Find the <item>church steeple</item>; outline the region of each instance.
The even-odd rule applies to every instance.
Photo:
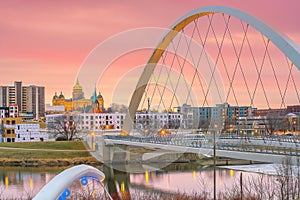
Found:
[[[95,88],[93,96],[93,101],[92,99],[93,103],[94,103],[98,102],[97,98],[96,87]]]

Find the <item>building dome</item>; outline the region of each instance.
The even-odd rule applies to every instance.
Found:
[[[82,90],[82,87],[79,83],[78,78],[77,81],[75,85],[73,86],[73,90]]]
[[[62,95],[62,91],[58,98],[60,99],[64,99],[65,98],[63,94]]]
[[[56,91],[55,94],[52,99],[53,100],[57,100],[58,98]]]
[[[103,99],[103,97],[99,91],[98,97],[97,95],[97,99],[101,99],[99,98]]]

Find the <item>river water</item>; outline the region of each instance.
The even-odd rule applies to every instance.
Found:
[[[212,194],[213,188],[213,169],[189,163],[184,163],[180,164],[172,164],[164,168],[153,171],[148,170],[137,173],[130,173],[113,169],[108,166],[100,166],[99,169],[105,173],[106,177],[105,185],[111,194],[116,193],[123,192],[132,193],[132,191],[158,191],[164,193],[175,193],[177,192],[191,194],[200,191],[200,188],[207,187],[204,189]],[[28,197],[32,197],[48,182],[56,175],[67,168],[57,167],[38,167],[34,168],[10,167],[0,167],[0,199],[28,199]],[[220,191],[226,187],[230,188],[233,183],[239,179],[241,171],[250,167],[245,165],[244,167],[240,166],[235,169],[221,168],[217,168],[216,174],[217,176],[217,190]],[[258,172],[263,172],[263,170],[271,166],[269,165],[261,165],[255,168],[260,168]],[[243,171],[243,176],[255,176],[257,171],[255,172],[247,172]],[[131,166],[126,166],[128,170]]]

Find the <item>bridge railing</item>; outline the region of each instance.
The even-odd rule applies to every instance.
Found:
[[[216,143],[216,148],[220,150],[236,151],[243,152],[250,152],[272,154],[298,156],[300,155],[299,142],[299,140],[290,139],[288,138],[284,140],[275,140],[272,138],[254,138],[250,137],[245,139],[245,137],[241,138],[234,138],[219,137]],[[210,137],[200,140],[190,140],[186,138],[182,137],[151,137],[121,136],[110,136],[106,135],[108,136],[104,136],[104,140],[114,140],[127,141],[137,143],[148,143],[166,145],[182,146],[186,147],[197,148],[213,148],[212,140]],[[268,144],[268,142],[278,142],[273,144]],[[280,143],[288,143],[284,145]],[[256,141],[260,141],[259,143]]]

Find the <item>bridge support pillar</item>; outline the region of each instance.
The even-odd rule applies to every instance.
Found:
[[[131,152],[127,151],[127,146],[125,145],[114,145],[112,160],[113,165],[114,164],[123,163],[127,163],[130,159],[130,153]]]
[[[106,163],[111,163],[115,164],[120,163],[127,163],[130,159],[130,152],[128,151],[127,150],[128,147],[125,145],[116,145],[118,144],[111,145],[107,145],[103,144],[103,162]]]
[[[114,147],[113,145],[103,145],[103,162],[106,163],[111,163],[113,159]]]

